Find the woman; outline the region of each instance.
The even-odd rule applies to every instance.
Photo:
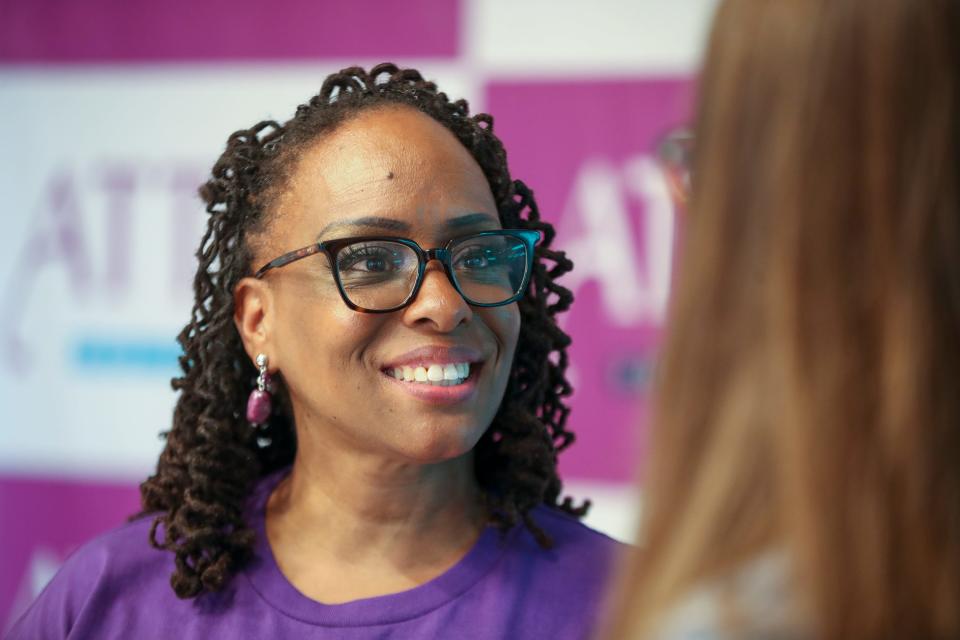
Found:
[[[960,222],[960,6],[950,0],[810,0],[800,1],[728,0],[718,8],[700,87],[692,194],[669,331],[659,372],[657,409],[646,490],[643,552],[629,566],[608,632],[610,638],[816,637],[821,638],[959,638],[960,625]]]
[[[566,428],[566,337],[553,318],[570,304],[571,294],[554,280],[572,267],[563,254],[549,249],[554,230],[540,219],[530,190],[509,176],[505,153],[486,115],[469,116],[465,101],[452,102],[416,72],[385,64],[369,71],[349,68],[328,78],[319,93],[282,125],[269,121],[233,134],[201,193],[211,218],[200,248],[192,319],[181,334],[183,376],[173,381],[180,396],[156,474],[142,485],[144,517],[102,537],[73,556],[13,632],[13,637],[178,637],[417,638],[584,637],[588,632],[614,543],[576,521],[586,510],[560,498],[556,454],[573,440]]]

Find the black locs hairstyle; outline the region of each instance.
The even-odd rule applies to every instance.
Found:
[[[504,530],[522,522],[544,548],[552,542],[528,514],[540,502],[555,506],[580,517],[589,505],[575,507],[568,497],[560,501],[561,483],[556,470],[558,452],[573,442],[573,434],[564,428],[569,411],[563,399],[572,391],[565,375],[569,338],[556,324],[554,315],[569,308],[573,295],[555,280],[573,267],[563,253],[551,249],[554,227],[541,220],[532,193],[525,185],[510,178],[504,148],[493,132],[493,118],[485,114],[470,115],[466,100],[452,101],[414,70],[383,63],[370,70],[348,68],[327,78],[318,94],[297,109],[295,115],[283,125],[268,120],[232,134],[209,179],[199,190],[210,218],[197,255],[199,263],[194,282],[195,300],[190,320],[178,337],[184,353],[179,360],[183,375],[171,381],[179,396],[156,472],[141,485],[142,513],[155,515],[149,538],[153,546],[175,552],[172,588],[182,599],[219,590],[250,556],[254,534],[242,515],[249,493],[259,477],[292,463],[296,448],[294,421],[282,388],[274,395],[281,398],[266,424],[255,430],[245,421],[244,406],[258,373],[246,354],[233,321],[233,291],[239,280],[254,273],[249,241],[266,228],[272,198],[284,184],[302,149],[362,110],[401,105],[421,111],[448,128],[471,153],[487,177],[504,228],[538,229],[544,237],[537,250],[529,292],[519,303],[521,330],[508,385],[498,413],[475,449],[475,470],[491,523]]]

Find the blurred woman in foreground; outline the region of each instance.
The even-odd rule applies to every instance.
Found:
[[[960,4],[952,0],[731,0],[719,6],[700,87],[692,194],[667,341],[662,357],[640,553],[628,569],[608,632],[611,637],[960,638],[960,143]]]

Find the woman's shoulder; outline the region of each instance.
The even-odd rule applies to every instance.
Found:
[[[81,583],[99,579],[108,578],[112,581],[143,580],[152,575],[161,567],[168,567],[172,571],[174,567],[173,554],[154,548],[150,543],[149,536],[154,516],[143,516],[100,534],[80,547],[67,558],[58,574],[62,580]]]
[[[514,626],[502,637],[588,637],[600,609],[618,553],[625,545],[587,526],[574,516],[555,508],[543,505],[537,507],[528,514],[532,521],[553,543],[543,547],[527,527],[519,525],[503,538],[503,553],[483,584],[490,586],[494,593],[485,600],[502,602],[501,607],[516,607],[514,612],[504,616]],[[470,591],[477,598],[478,588]]]
[[[589,527],[576,517],[555,507],[541,505],[529,512],[533,521],[549,538],[552,543],[548,549],[543,549],[531,534],[524,532],[518,536],[519,543],[517,551],[531,562],[541,565],[547,573],[554,571],[559,575],[580,575],[599,585],[609,572],[615,559],[627,546]]]
[[[626,547],[626,545],[597,530],[591,528],[574,515],[558,508],[546,505],[539,505],[531,513],[535,522],[549,534],[553,540],[555,547],[574,547],[580,549],[593,549],[599,552],[614,553],[618,550]]]
[[[59,570],[13,628],[9,638],[66,637],[79,621],[102,610],[104,604],[121,593],[129,603],[131,598],[153,599],[164,590],[173,595],[169,585],[169,575],[175,567],[172,554],[153,548],[149,542],[149,533],[152,522],[152,517],[142,517],[117,527],[90,540],[68,556]]]

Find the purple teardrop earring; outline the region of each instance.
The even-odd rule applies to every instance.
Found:
[[[261,353],[256,356],[256,364],[259,370],[257,381],[257,388],[252,391],[248,399],[246,411],[247,420],[254,426],[259,426],[266,422],[271,413],[272,405],[270,390],[270,377],[268,371],[268,358],[266,354]]]

